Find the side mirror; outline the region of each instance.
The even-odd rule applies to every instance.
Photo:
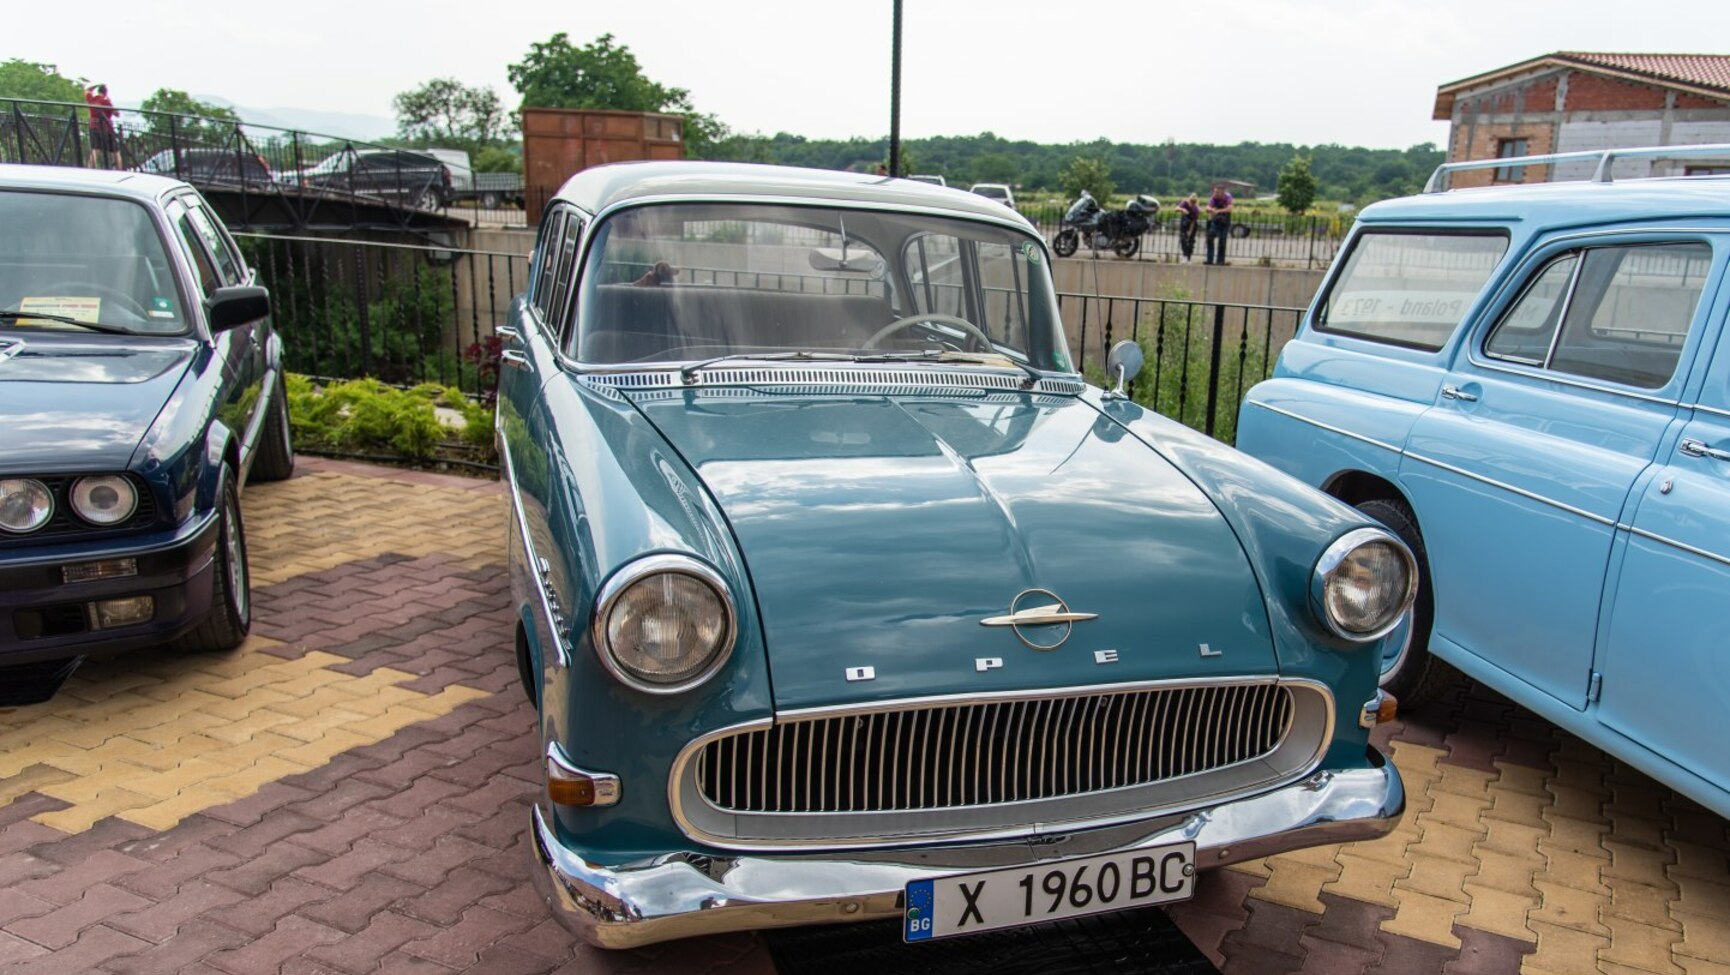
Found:
[[[270,315],[270,303],[268,289],[256,286],[219,287],[204,303],[207,317],[212,333],[219,333],[258,321]]]
[[[1124,340],[1113,345],[1108,354],[1106,369],[1108,381],[1114,381],[1114,387],[1104,395],[1108,399],[1126,399],[1125,385],[1129,379],[1139,374],[1144,363],[1144,352],[1138,343],[1132,340]]]

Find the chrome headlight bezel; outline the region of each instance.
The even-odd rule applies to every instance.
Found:
[[[123,475],[86,475],[73,481],[68,491],[69,504],[74,514],[86,523],[96,528],[111,528],[124,524],[137,513],[140,503],[139,492],[131,479]],[[84,502],[88,497],[87,492],[103,486],[115,488],[127,501],[118,517],[95,511],[87,511]]]
[[[651,695],[674,695],[688,691],[706,682],[726,664],[737,639],[738,617],[736,604],[725,578],[711,566],[690,556],[674,554],[657,554],[639,558],[616,571],[599,590],[590,628],[591,643],[603,668],[623,685]],[[675,682],[656,681],[633,668],[616,653],[609,637],[610,622],[622,599],[634,586],[663,574],[682,575],[696,580],[709,588],[717,598],[722,616],[719,638],[709,652],[709,658],[701,668]]]
[[[14,492],[23,492],[37,495],[44,502],[41,508],[41,516],[33,523],[18,528],[0,521],[0,534],[14,536],[28,535],[41,529],[52,521],[56,507],[56,500],[53,490],[40,480],[30,477],[0,477],[0,501]]]
[[[1326,548],[1316,562],[1312,575],[1310,598],[1314,615],[1332,636],[1354,643],[1369,643],[1382,639],[1395,629],[1409,612],[1417,594],[1418,572],[1415,559],[1408,547],[1389,530],[1363,526],[1340,536]],[[1333,616],[1328,597],[1328,590],[1340,568],[1356,551],[1371,545],[1386,545],[1398,554],[1405,574],[1405,580],[1398,599],[1391,610],[1373,629],[1362,631],[1349,629]]]

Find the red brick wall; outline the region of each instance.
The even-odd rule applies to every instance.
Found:
[[[1547,122],[1506,125],[1482,124],[1473,127],[1463,124],[1456,125],[1450,158],[1460,160],[1496,158],[1500,139],[1523,138],[1528,139],[1527,154],[1541,154],[1553,151],[1554,126]],[[1491,169],[1461,171],[1452,174],[1450,185],[1457,188],[1491,185],[1496,171]],[[1546,166],[1525,166],[1524,182],[1542,182],[1547,178]],[[1471,134],[1471,142],[1467,142],[1468,130]]]
[[[1574,70],[1570,75],[1565,110],[1569,112],[1590,111],[1622,111],[1645,110],[1660,112],[1665,108],[1666,92],[1658,87],[1622,81]]]

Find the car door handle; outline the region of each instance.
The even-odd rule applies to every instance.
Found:
[[[501,325],[496,327],[495,334],[507,341],[513,341],[520,338],[520,333],[517,328],[511,326]]]
[[[1680,444],[1680,450],[1683,454],[1694,457],[1708,458],[1720,461],[1730,462],[1730,451],[1712,447],[1699,440],[1685,437]]]
[[[501,360],[503,364],[514,368],[525,370],[529,368],[528,358],[523,351],[508,349],[501,352]]]
[[[1474,402],[1479,399],[1479,395],[1464,390],[1452,384],[1446,384],[1441,389],[1441,394],[1443,398],[1465,402]]]

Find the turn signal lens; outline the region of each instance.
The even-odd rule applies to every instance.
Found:
[[[621,794],[621,785],[617,776],[606,773],[590,772],[577,768],[565,756],[563,750],[556,743],[548,746],[546,758],[547,791],[549,800],[555,804],[580,807],[609,806],[618,802]]]

